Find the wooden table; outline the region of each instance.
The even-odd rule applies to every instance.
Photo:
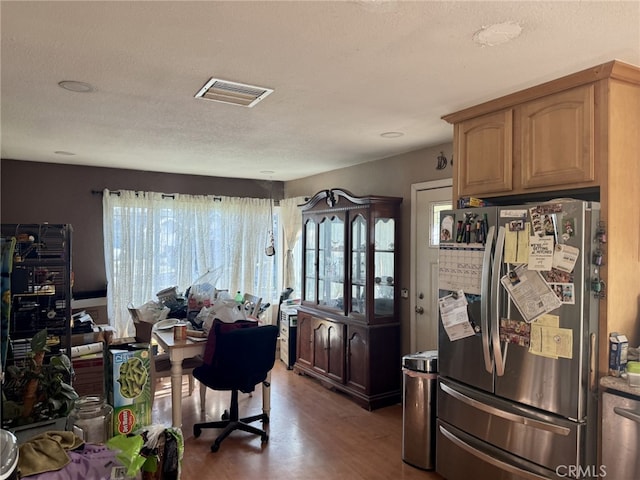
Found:
[[[169,353],[171,365],[171,384],[172,406],[172,426],[180,428],[182,424],[182,376],[183,374],[182,363],[184,359],[204,354],[206,341],[196,341],[188,338],[183,341],[175,341],[173,337],[173,333],[172,329],[166,330],[153,330],[153,336],[159,345],[164,351]],[[263,403],[263,412],[269,416],[270,410],[270,372],[266,380],[262,385]],[[204,412],[204,404],[200,407]]]

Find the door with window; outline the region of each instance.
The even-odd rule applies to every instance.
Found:
[[[440,211],[452,208],[452,181],[448,179],[421,183],[412,185],[412,209],[411,284],[409,296],[411,303],[411,338],[410,343],[412,352],[431,350],[436,350],[438,345],[438,273],[439,221]]]

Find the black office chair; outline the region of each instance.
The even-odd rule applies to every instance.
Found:
[[[215,341],[215,348],[211,361],[193,370],[194,377],[212,390],[232,391],[230,410],[221,416],[223,420],[194,424],[194,436],[199,437],[203,428],[224,428],[211,447],[212,452],[218,451],[221,442],[234,430],[241,430],[261,436],[262,443],[268,442],[268,435],[266,431],[250,425],[253,421],[262,420],[264,425],[270,421],[266,413],[243,418],[239,418],[238,405],[238,392],[249,393],[255,390],[255,386],[265,381],[269,372],[274,367],[278,329],[276,325],[254,326],[246,328],[233,328],[233,324],[224,324],[220,322],[213,322],[214,336],[210,335],[208,341]]]

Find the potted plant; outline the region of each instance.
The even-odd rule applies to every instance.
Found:
[[[45,355],[49,350],[47,343],[47,331],[45,329],[38,332],[31,340],[31,351],[22,363],[8,366],[5,373],[5,381],[2,387],[2,427],[15,431],[24,426],[46,423],[51,425],[51,420],[62,419],[56,423],[56,430],[64,429],[66,417],[73,408],[78,395],[69,382],[73,374],[72,364],[68,356],[62,353],[51,356],[45,364]]]

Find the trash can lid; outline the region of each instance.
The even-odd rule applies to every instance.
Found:
[[[8,431],[0,428],[0,480],[8,479],[16,470],[18,462],[19,449],[15,435]]]
[[[437,360],[438,354],[437,350],[432,350],[430,351],[425,351],[407,355],[403,357],[403,367],[411,370],[423,372],[430,372],[434,373],[437,372]]]

